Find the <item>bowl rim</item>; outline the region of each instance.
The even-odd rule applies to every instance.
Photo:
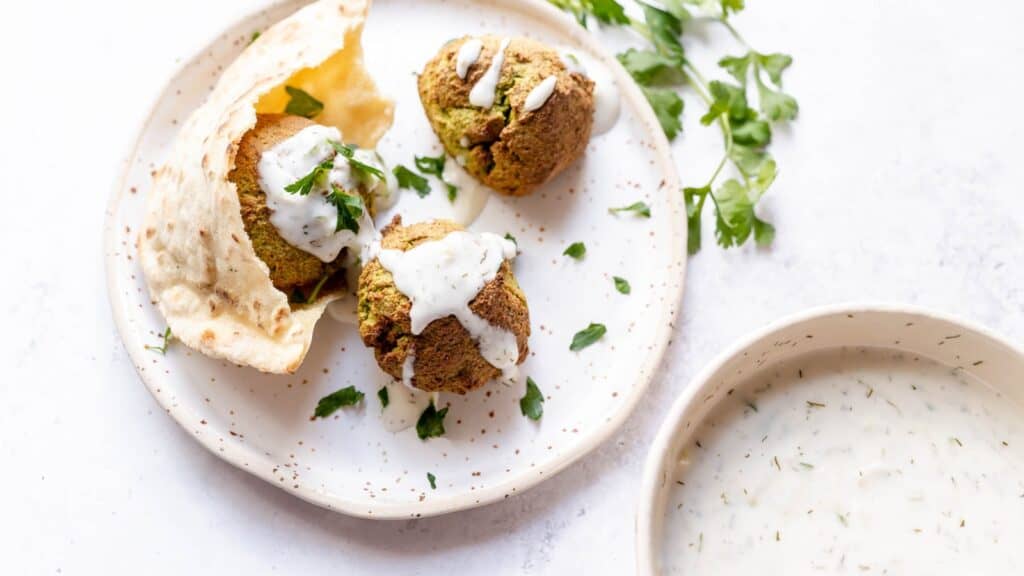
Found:
[[[469,493],[457,494],[420,503],[376,504],[369,513],[365,502],[346,498],[302,484],[279,483],[266,466],[250,467],[245,463],[260,460],[259,455],[235,445],[217,443],[211,435],[189,435],[218,458],[312,504],[351,516],[373,519],[402,519],[428,517],[484,506],[526,491],[560,472],[588,454],[611,437],[633,413],[661,366],[675,327],[682,301],[686,275],[687,253],[685,244],[688,224],[684,217],[668,225],[667,230],[683,243],[672,243],[671,274],[677,281],[664,289],[664,322],[660,323],[654,342],[638,368],[641,373],[618,409],[588,436],[556,458],[506,480]],[[667,138],[641,91],[619,62],[602,47],[598,38],[579,26],[574,19],[543,0],[469,0],[518,12],[547,25],[604,64],[613,75],[624,105],[630,106],[639,123],[648,129],[649,143],[664,169],[662,190],[667,194],[673,210],[685,215],[679,172]],[[129,323],[125,310],[117,304],[119,297],[116,259],[120,245],[117,217],[119,206],[129,187],[130,163],[154,119],[160,98],[168,92],[177,78],[229,30],[237,28],[258,14],[294,5],[296,10],[311,2],[305,0],[266,0],[255,5],[236,9],[232,20],[212,33],[182,48],[189,56],[180,59],[151,99],[153,103],[136,126],[128,153],[122,156],[120,169],[106,204],[103,238],[104,260],[108,302],[119,335],[125,334]],[[138,375],[159,405],[186,431],[192,423],[186,409],[177,405],[166,395],[157,393],[161,375],[138,370],[147,358],[141,341],[121,336],[121,340]]]
[[[683,417],[696,398],[703,398],[713,385],[713,376],[731,361],[771,335],[795,325],[838,315],[872,313],[909,315],[952,324],[1004,346],[1011,352],[1024,359],[1024,348],[1005,336],[971,320],[922,306],[870,301],[863,302],[855,301],[817,306],[784,316],[737,339],[718,354],[694,376],[674,402],[664,418],[650,447],[645,461],[639,495],[635,528],[636,564],[638,576],[658,575],[655,562],[657,541],[652,526],[660,511],[655,504],[661,491],[659,473],[673,439],[683,424]]]

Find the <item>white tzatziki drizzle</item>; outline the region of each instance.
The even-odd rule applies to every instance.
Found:
[[[481,356],[490,364],[507,374],[514,372],[520,352],[513,332],[494,326],[471,311],[469,304],[487,283],[493,280],[504,261],[515,257],[517,249],[514,243],[492,233],[475,234],[457,230],[438,240],[426,242],[406,251],[381,248],[378,254],[379,263],[392,274],[396,287],[411,301],[410,320],[413,334],[420,334],[432,321],[454,315],[477,343]]]
[[[456,72],[460,79],[466,80],[469,68],[478,60],[482,50],[483,44],[481,40],[476,38],[472,38],[463,43],[460,47],[457,53],[456,64]]]
[[[469,96],[469,100],[472,105],[483,108],[489,108],[494,104],[496,93],[497,85],[499,81],[505,57],[505,52],[510,42],[509,38],[504,38],[501,42],[499,49],[494,55],[488,68],[471,90]]]
[[[560,52],[562,62],[569,71],[584,74],[594,82],[594,115],[592,131],[592,135],[600,135],[611,129],[617,121],[620,111],[620,95],[615,81],[607,67],[589,56],[568,48],[562,48]]]
[[[769,368],[733,388],[696,429],[681,454],[677,476],[669,479],[660,551],[662,574],[748,575],[766,572],[791,575],[832,574],[944,574],[1024,574],[1024,558],[1020,547],[1024,517],[1024,408],[968,373],[907,353],[891,350],[842,348],[810,353]]]
[[[349,162],[342,157],[335,158],[336,153],[328,141],[341,141],[341,134],[336,128],[314,125],[302,130],[263,153],[257,167],[260,186],[266,196],[267,204],[271,211],[270,221],[285,241],[325,262],[332,262],[345,247],[358,248],[373,240],[375,230],[368,210],[364,210],[359,222],[359,233],[354,233],[348,229],[336,231],[338,210],[328,199],[334,184],[355,195],[361,183],[352,172]],[[334,166],[323,181],[315,183],[309,194],[304,196],[287,192],[284,188],[307,176],[318,164],[335,157]],[[356,158],[365,163],[384,168],[372,151],[357,150]],[[374,191],[389,188],[386,182],[374,187]],[[385,202],[389,195],[379,195]]]
[[[548,100],[554,92],[557,81],[557,76],[551,75],[543,80],[531,90],[526,99],[523,108],[523,112],[532,112],[542,107]]]

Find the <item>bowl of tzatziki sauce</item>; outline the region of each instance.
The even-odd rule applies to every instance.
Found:
[[[637,521],[638,570],[641,575],[861,574],[1024,574],[1024,351],[982,327],[921,309],[881,305],[845,305],[813,310],[771,325],[727,350],[699,374],[673,406],[652,447],[646,466]]]

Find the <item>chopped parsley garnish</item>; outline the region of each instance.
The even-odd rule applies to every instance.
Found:
[[[312,187],[333,168],[333,160],[329,159],[322,162],[314,168],[311,172],[289,185],[285,186],[285,192],[306,196],[312,191]]]
[[[649,205],[641,201],[639,201],[627,206],[609,209],[609,213],[615,214],[623,212],[631,212],[643,218],[651,218],[651,211]]]
[[[259,31],[253,31],[249,40],[249,45],[250,45],[254,42],[261,36],[261,32]]]
[[[332,185],[333,191],[327,198],[337,209],[337,222],[335,232],[343,230],[349,230],[357,235],[360,229],[358,219],[362,217],[364,210],[364,204],[360,195],[356,194],[351,195],[346,193],[343,189],[336,185]]]
[[[539,420],[543,414],[543,407],[544,399],[543,395],[534,381],[529,377],[527,377],[526,386],[526,393],[520,400],[520,406],[522,414],[535,421]]]
[[[169,327],[168,326],[162,334],[162,345],[158,346],[152,345],[145,345],[144,349],[164,355],[166,354],[169,344],[173,339],[174,337]]]
[[[576,333],[573,338],[570,348],[571,351],[578,351],[593,344],[602,338],[606,333],[606,328],[603,324],[595,323],[591,323],[588,327]]]
[[[356,390],[355,387],[350,385],[320,399],[314,413],[313,419],[320,418],[325,418],[343,407],[355,405],[362,401],[364,394],[360,391]]]
[[[432,490],[436,490],[436,476],[432,473],[428,472],[427,474],[427,478]]]
[[[418,420],[416,426],[417,435],[421,440],[425,440],[429,438],[442,436],[445,432],[444,423],[444,419],[448,411],[448,406],[441,410],[437,410],[432,400],[428,407],[423,411]]]
[[[441,176],[445,165],[446,159],[445,155],[443,155],[436,157],[422,156],[415,156],[415,164],[417,168],[421,173],[429,175]]]
[[[631,287],[628,281],[621,277],[615,276],[613,280],[616,290],[622,294],[627,295],[631,293]]]
[[[457,196],[458,188],[445,180],[443,176],[443,172],[446,161],[446,155],[442,153],[439,157],[417,156],[414,159],[416,167],[422,174],[435,176],[445,185],[447,192],[447,196],[450,202],[454,202]]]
[[[382,387],[378,390],[377,394],[382,406],[382,410],[388,406],[390,401],[389,398],[389,392],[387,387]]]
[[[307,118],[313,118],[318,115],[324,110],[324,104],[303,90],[292,86],[285,86],[285,91],[289,95],[290,99],[286,106],[284,112],[288,114],[301,116]]]
[[[720,160],[704,184],[684,188],[689,223],[688,250],[691,255],[700,251],[702,214],[708,197],[715,209],[715,233],[718,244],[725,248],[742,245],[752,237],[758,245],[769,245],[774,239],[775,227],[755,216],[754,208],[773,183],[777,167],[769,152],[774,127],[795,120],[799,110],[797,101],[783,90],[783,73],[794,61],[788,54],[757,52],[733,26],[731,17],[746,8],[744,0],[663,0],[660,7],[639,1],[641,16],[629,16],[618,0],[548,0],[552,4],[571,14],[586,28],[588,15],[607,26],[621,26],[637,34],[648,45],[620,53],[617,58],[641,88],[665,134],[671,140],[681,132],[684,103],[678,92],[689,88],[703,101],[706,111],[699,120],[705,125],[716,124],[723,137],[723,152]],[[718,67],[732,78],[729,82],[709,80],[684,50],[681,37],[689,33],[691,20],[720,24],[742,48],[742,53],[718,58]],[[756,92],[757,106],[751,106],[750,92]]]
[[[350,166],[358,173],[366,178],[374,177],[381,181],[385,180],[385,174],[380,168],[363,162],[355,158],[355,147],[351,145],[347,145],[329,139],[329,143],[336,152],[348,160]]]
[[[505,239],[510,241],[514,243],[518,248],[518,242],[516,238],[511,234],[507,232],[504,236]]]
[[[429,194],[431,190],[428,180],[402,165],[398,165],[393,168],[393,173],[397,180],[399,187],[405,189],[412,189],[416,191],[419,197],[423,198]]]
[[[584,242],[575,242],[570,245],[562,254],[578,260],[582,259],[586,253],[586,248]]]

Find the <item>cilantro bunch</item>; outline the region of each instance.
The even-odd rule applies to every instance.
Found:
[[[754,207],[774,182],[778,168],[768,151],[774,126],[794,120],[799,110],[796,100],[782,90],[782,74],[792,63],[792,57],[779,53],[763,53],[751,48],[728,19],[745,8],[745,0],[661,0],[658,6],[637,0],[643,20],[631,17],[617,0],[548,0],[554,5],[573,15],[580,24],[586,27],[591,17],[602,25],[628,27],[645,39],[649,46],[643,49],[632,48],[617,55],[619,60],[641,88],[668,138],[673,139],[681,132],[684,101],[678,92],[687,86],[705,103],[706,111],[699,120],[704,126],[717,125],[722,135],[724,150],[721,159],[710,176],[702,185],[683,188],[689,226],[688,249],[692,255],[701,248],[701,217],[708,199],[715,207],[715,233],[718,244],[726,248],[742,245],[752,237],[758,245],[769,245],[774,238],[775,228],[755,214]],[[744,49],[745,54],[722,57],[717,64],[736,82],[708,80],[687,56],[681,40],[687,27],[696,18],[723,25]],[[750,105],[751,88],[757,93],[757,107]]]

